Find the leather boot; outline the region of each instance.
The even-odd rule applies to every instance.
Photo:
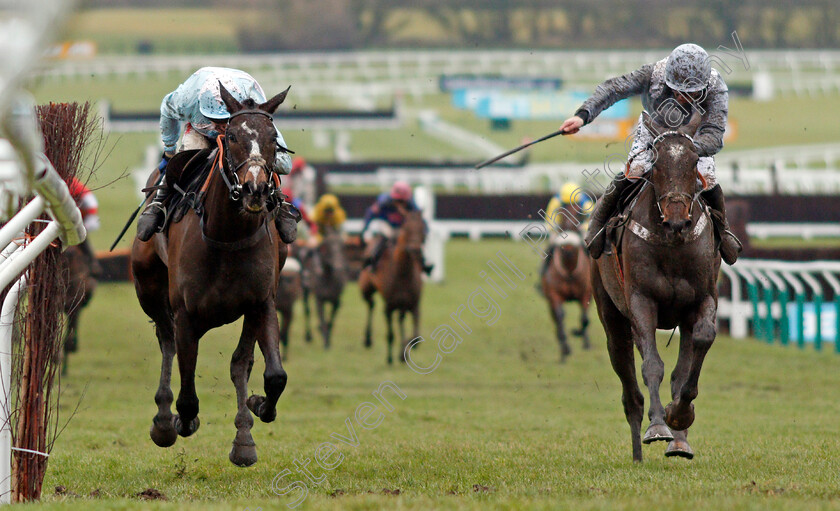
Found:
[[[297,238],[297,224],[300,220],[301,216],[297,209],[287,202],[283,202],[279,207],[275,219],[275,225],[282,241],[286,244],[292,244]]]
[[[164,204],[170,193],[169,188],[164,185],[158,189],[152,202],[147,206],[138,219],[138,226],[137,237],[142,241],[146,242],[156,233],[161,231],[165,223],[167,213]]]
[[[730,266],[736,262],[739,254],[742,250],[742,244],[730,230],[726,217],[724,196],[720,184],[716,184],[713,188],[702,192],[701,195],[712,210],[711,216],[714,223],[718,230],[721,239],[720,252],[723,259]]]
[[[604,251],[606,238],[606,231],[604,227],[615,209],[622,193],[630,184],[630,180],[626,179],[623,175],[614,179],[607,188],[602,197],[597,201],[593,212],[585,239],[585,243],[590,255],[594,259],[598,259]]]
[[[370,267],[373,271],[375,268],[384,251],[386,244],[386,239],[384,236],[378,235],[373,243],[372,248],[369,254],[364,261],[364,267]]]

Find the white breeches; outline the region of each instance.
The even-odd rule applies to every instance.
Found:
[[[378,218],[371,221],[363,235],[363,239],[366,243],[370,243],[377,236],[382,236],[386,238],[390,238],[394,235],[394,230],[390,224],[386,221]]]
[[[640,116],[637,125],[635,133],[634,141],[631,147],[630,155],[636,155],[630,164],[629,177],[640,177],[652,167],[652,156],[651,151],[645,150],[645,146],[653,140],[653,136],[647,129],[642,122],[642,116]],[[705,180],[707,185],[705,189],[708,190],[717,184],[715,173],[714,157],[708,156],[706,157],[700,157],[697,164],[697,170],[702,175]]]

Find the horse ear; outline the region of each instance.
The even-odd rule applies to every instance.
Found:
[[[222,100],[226,106],[230,114],[231,114],[242,109],[242,104],[232,96],[229,92],[219,80],[219,85],[220,95]]]
[[[277,109],[284,101],[291,86],[291,84],[287,89],[273,97],[263,104],[259,105],[259,109],[267,112],[273,114]]]
[[[698,111],[694,111],[688,123],[678,129],[678,132],[688,136],[693,137],[695,134],[702,120],[702,116],[700,115]]]

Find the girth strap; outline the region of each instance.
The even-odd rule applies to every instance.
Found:
[[[670,242],[664,239],[660,236],[651,232],[645,227],[631,218],[628,223],[628,229],[634,234],[640,238],[651,243],[661,245],[674,245],[676,242]],[[682,243],[688,243],[697,239],[705,229],[708,222],[708,216],[704,212],[699,218],[693,230],[682,240]]]

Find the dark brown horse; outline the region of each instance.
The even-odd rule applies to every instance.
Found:
[[[393,363],[392,348],[394,337],[392,316],[398,310],[400,337],[402,342],[400,359],[404,361],[405,347],[410,340],[416,338],[419,334],[420,313],[419,309],[422,286],[422,251],[425,238],[425,225],[419,211],[404,213],[405,220],[398,232],[395,244],[389,241],[375,269],[365,268],[359,276],[359,287],[369,308],[364,342],[366,347],[372,346],[371,327],[374,304],[373,296],[377,291],[382,295],[385,307],[384,311],[387,327],[387,338],[388,344],[387,359],[388,365]],[[410,312],[413,320],[413,336],[406,338],[404,328],[404,320],[406,312]]]
[[[693,401],[698,393],[698,382],[703,361],[716,336],[715,323],[717,304],[716,280],[720,264],[713,228],[706,209],[697,199],[698,191],[696,167],[698,156],[690,136],[694,134],[699,118],[696,114],[692,122],[676,131],[667,131],[646,119],[646,124],[656,137],[649,149],[655,152],[652,174],[625,218],[624,232],[618,236],[618,247],[600,257],[592,266],[593,290],[600,318],[606,331],[611,362],[622,383],[624,412],[630,426],[634,461],[642,461],[641,442],[669,441],[665,456],[694,457],[687,440],[687,430],[694,420]],[[673,329],[680,326],[679,357],[671,376],[672,402],[664,409],[659,397],[659,388],[664,375],[664,365],[656,346],[656,329]],[[642,375],[650,394],[649,425],[642,441],[641,429],[644,401],[637,382],[633,350],[635,344],[642,357]]]
[[[281,317],[279,339],[283,349],[282,356],[284,360],[288,360],[288,351],[289,331],[293,317],[294,309],[294,303],[302,296],[302,289],[301,268],[298,259],[288,258],[281,272],[277,288],[275,306]]]
[[[581,336],[584,350],[590,349],[588,330],[588,310],[592,295],[590,280],[589,260],[584,250],[583,237],[575,223],[565,215],[561,215],[560,232],[552,241],[551,259],[542,278],[542,291],[548,302],[551,316],[555,324],[557,339],[560,345],[561,363],[571,352],[564,326],[565,311],[564,304],[568,301],[577,301],[581,307],[581,328],[573,331],[573,335]]]
[[[330,227],[325,227],[321,243],[313,249],[315,253],[306,259],[303,298],[305,317],[305,338],[307,342],[311,342],[309,295],[314,294],[319,322],[319,328],[326,348],[330,348],[331,334],[337,312],[340,307],[341,298],[346,280],[346,262],[344,254],[344,242],[339,231]],[[327,317],[326,304],[330,305],[329,319]]]
[[[61,254],[68,272],[67,286],[64,311],[67,316],[67,330],[63,350],[62,373],[66,375],[68,370],[68,358],[70,353],[75,353],[78,349],[78,324],[81,310],[88,305],[97,286],[96,276],[102,272],[96,261],[91,261],[89,256],[78,246],[70,246]]]
[[[199,402],[195,389],[195,371],[199,340],[210,329],[231,323],[244,316],[242,333],[231,360],[230,373],[236,392],[238,410],[235,417],[236,435],[229,457],[237,466],[250,466],[257,461],[256,448],[250,430],[253,425],[252,412],[264,422],[272,422],[276,416],[276,404],[286,385],[287,376],[281,364],[279,349],[279,329],[275,305],[275,293],[279,271],[285,260],[287,247],[280,242],[268,209],[278,200],[272,168],[277,147],[272,115],[285,98],[288,89],[260,105],[249,99],[240,104],[220,83],[222,99],[231,113],[225,137],[219,140],[218,164],[214,164],[200,215],[192,208],[177,222],[169,226],[167,236],[158,233],[145,243],[135,238],[131,256],[137,294],[142,308],[155,323],[162,356],[160,383],[154,399],[159,407],[149,435],[161,447],[173,446],[178,436],[191,436],[199,427]],[[254,360],[254,344],[258,342],[267,366],[263,375],[265,395],[247,395],[247,385]],[[181,383],[174,416],[170,409],[173,397],[170,387],[172,362],[176,352]],[[184,151],[172,159],[166,173],[176,170],[190,154]]]

